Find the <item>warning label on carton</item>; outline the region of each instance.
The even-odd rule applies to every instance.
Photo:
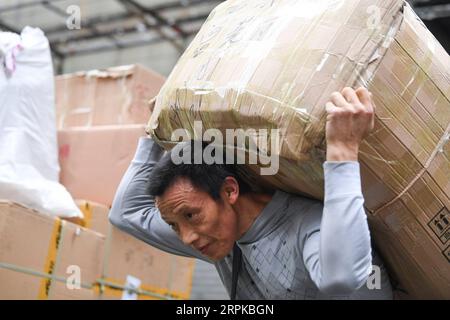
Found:
[[[446,257],[449,262],[450,262],[450,246],[448,246],[443,252],[444,256]]]
[[[450,213],[448,209],[444,207],[439,212],[428,224],[428,225],[433,231],[442,243],[445,244],[450,240]]]

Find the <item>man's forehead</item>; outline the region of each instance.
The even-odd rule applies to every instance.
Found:
[[[196,188],[192,186],[189,181],[185,182],[181,182],[168,188],[164,194],[155,198],[156,205],[163,215],[167,210],[167,213],[176,213],[185,209],[189,208],[194,205],[202,202],[202,197],[203,193]]]
[[[183,177],[179,177],[167,188],[162,196],[164,196],[168,194],[180,192],[185,192],[189,191],[191,192],[195,190],[196,189],[192,183],[188,178]]]
[[[165,201],[163,202],[177,200],[183,197],[187,197],[193,200],[200,200],[210,195],[207,192],[195,186],[189,179],[184,177],[180,177],[169,186],[161,196],[159,196],[160,201]]]

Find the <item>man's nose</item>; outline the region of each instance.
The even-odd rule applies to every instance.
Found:
[[[199,238],[198,234],[194,231],[189,229],[181,229],[180,232],[181,239],[184,244],[190,246],[192,246],[195,241]]]

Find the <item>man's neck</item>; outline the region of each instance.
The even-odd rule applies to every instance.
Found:
[[[238,235],[237,239],[240,239],[250,228],[259,215],[261,214],[263,210],[271,200],[274,194],[260,193],[248,193],[246,194],[240,195],[238,200],[233,207],[237,215],[238,219]]]

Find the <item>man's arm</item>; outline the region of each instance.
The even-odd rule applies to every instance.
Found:
[[[348,295],[363,286],[372,270],[372,256],[370,236],[367,220],[363,205],[364,201],[361,191],[359,168],[359,162],[325,162],[324,166],[325,180],[325,194],[323,210],[321,206],[314,208],[306,216],[303,222],[300,242],[303,249],[303,259],[310,276],[320,291],[330,295]]]
[[[142,137],[139,141],[137,149],[134,158],[122,179],[115,196],[109,216],[110,222],[118,228],[161,250],[174,254],[184,256],[195,257],[207,261],[207,259],[194,249],[185,245],[171,228],[161,217],[159,211],[155,205],[155,199],[146,193],[146,189],[152,169],[164,153],[163,149],[158,145],[149,137]]]
[[[359,146],[364,138],[374,128],[374,114],[375,106],[367,89],[361,87],[356,91],[350,88],[344,88],[341,93],[336,92],[332,94],[331,101],[326,104],[327,114],[326,132],[327,150],[327,160],[324,164],[325,191],[323,212],[319,231],[317,227],[317,214],[311,216],[309,223],[305,223],[306,237],[303,236],[303,259],[312,279],[320,289],[326,293],[334,295],[343,295],[348,294],[360,288],[366,281],[372,270],[372,256],[369,230],[364,207],[364,200],[361,189],[360,170],[358,159]]]

